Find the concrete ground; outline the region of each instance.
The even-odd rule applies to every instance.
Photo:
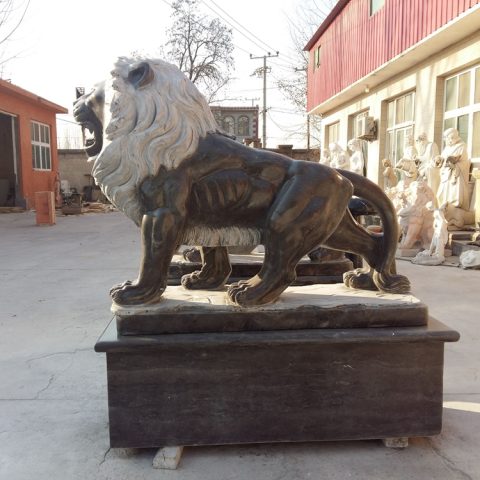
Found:
[[[142,479],[222,480],[377,479],[421,479],[450,480],[480,479],[480,348],[480,271],[466,271],[451,267],[423,267],[400,261],[398,269],[412,280],[414,294],[429,305],[431,314],[461,333],[460,342],[446,344],[444,425],[442,434],[436,437],[411,439],[409,448],[402,450],[387,449],[378,441],[339,442],[185,448],[178,471],[165,471],[152,469],[153,449],[137,452],[109,449],[105,357],[93,351],[95,342],[110,319],[108,290],[112,284],[136,276],[140,254],[139,231],[120,213],[92,214],[57,218],[57,226],[37,227],[33,213],[0,215],[0,362],[0,478],[5,480]]]

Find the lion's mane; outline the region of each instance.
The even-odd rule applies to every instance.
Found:
[[[177,67],[158,59],[144,59],[120,57],[116,63],[105,85],[104,132],[104,142],[102,150],[95,160],[93,168],[93,176],[106,196],[135,223],[140,224],[144,211],[138,193],[138,187],[145,178],[159,174],[159,168],[174,169],[197,150],[199,139],[216,129],[216,122],[205,99],[194,85]],[[146,85],[136,89],[127,79],[131,66],[140,61],[147,62],[154,74],[153,79]]]

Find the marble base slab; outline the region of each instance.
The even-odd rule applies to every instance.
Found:
[[[413,295],[395,295],[362,290],[349,289],[342,284],[297,286],[288,288],[275,303],[257,307],[242,308],[228,303],[225,291],[191,291],[180,287],[168,286],[163,299],[159,304],[130,307],[112,305],[118,332],[122,335],[153,335],[160,334],[256,331],[331,328],[351,328],[417,326],[426,325],[428,317],[428,308]]]

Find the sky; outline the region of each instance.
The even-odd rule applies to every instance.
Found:
[[[31,0],[24,20],[9,42],[7,53],[18,55],[3,66],[2,77],[23,88],[71,110],[75,95],[75,87],[82,86],[88,89],[106,77],[117,56],[127,56],[136,50],[154,58],[159,56],[159,47],[166,42],[166,29],[171,22],[171,0],[81,0]],[[258,105],[262,108],[262,79],[251,74],[264,63],[262,59],[252,60],[249,55],[262,56],[269,52],[280,52],[279,57],[267,61],[272,70],[267,77],[267,147],[273,148],[280,144],[293,144],[297,148],[305,147],[305,139],[300,136],[291,136],[290,132],[298,130],[306,123],[306,114],[298,113],[275,86],[275,79],[290,74],[299,64],[299,56],[293,51],[288,19],[295,19],[300,5],[307,0],[241,0],[201,0],[200,7],[205,14],[219,17],[233,32],[235,66],[234,81],[219,99],[233,99],[215,103],[222,105]],[[59,131],[75,129],[70,115],[60,115]],[[17,6],[21,7],[27,0],[16,0]]]

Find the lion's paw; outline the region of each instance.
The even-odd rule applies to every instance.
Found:
[[[355,270],[343,273],[343,278],[344,284],[348,287],[353,289],[374,290],[379,290],[376,286],[370,273],[365,271],[361,269],[355,269]]]
[[[247,280],[242,280],[238,282],[233,283],[229,286],[227,290],[227,294],[231,302],[240,305],[245,306],[237,301],[237,296],[249,288],[252,288],[260,282],[260,279],[257,275]]]
[[[155,303],[159,301],[165,289],[164,287],[154,286],[141,286],[128,284],[130,285],[125,285],[121,288],[114,291],[111,295],[113,301],[119,305],[138,305]]]
[[[125,282],[118,284],[115,285],[110,289],[109,294],[112,296],[116,291],[120,290],[124,287],[128,285],[132,285],[133,282],[129,280],[125,281]]]
[[[201,275],[199,271],[198,271],[182,276],[181,280],[181,284],[184,288],[194,290],[213,290],[222,288],[225,284],[227,279],[223,278],[207,277]]]

